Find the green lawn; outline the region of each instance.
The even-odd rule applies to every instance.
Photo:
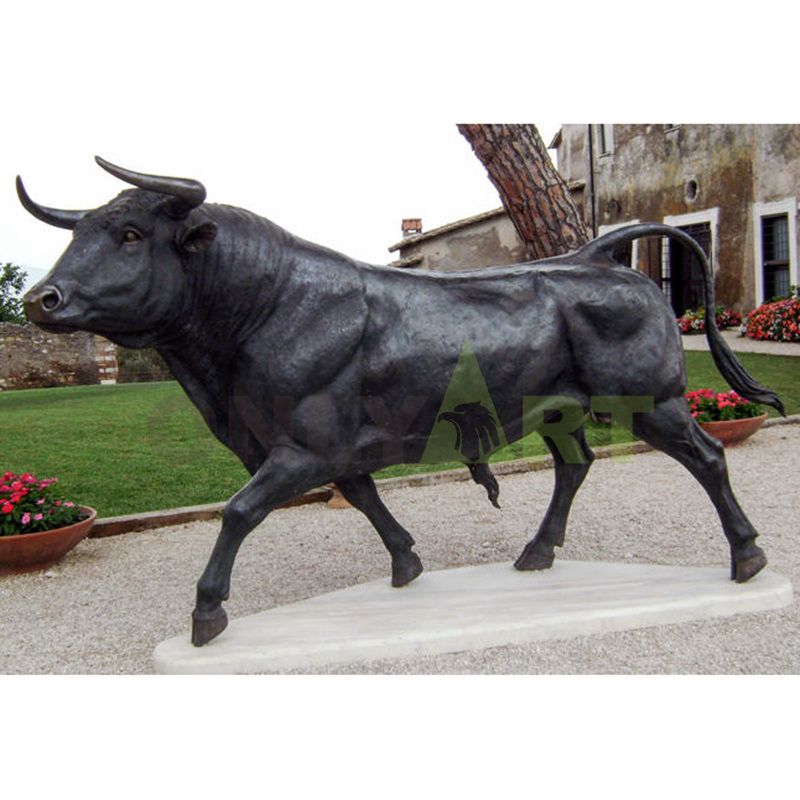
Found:
[[[3,430],[0,470],[29,471],[42,477],[58,476],[62,493],[98,509],[100,517],[225,500],[246,482],[247,473],[233,455],[210,435],[198,413],[175,382],[109,386],[89,386],[7,392],[0,394],[0,424]]]
[[[236,458],[213,438],[179,386],[173,382],[0,392],[0,470],[30,471],[43,477],[58,476],[63,494],[97,508],[100,517],[225,500],[246,482],[247,474]],[[800,362],[799,358],[739,353],[739,359],[754,376],[781,395],[788,413],[800,413]],[[720,391],[728,388],[706,352],[686,353],[690,388],[710,387]],[[544,454],[547,450],[535,434],[494,454],[492,462]],[[626,431],[588,424],[588,440],[593,447],[632,438]],[[402,465],[382,471],[377,477],[406,474],[460,465]]]

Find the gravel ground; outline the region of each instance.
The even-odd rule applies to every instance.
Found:
[[[217,532],[216,523],[205,522],[82,542],[61,564],[45,573],[0,578],[0,673],[150,673],[152,649],[164,639],[187,631],[195,583],[205,564]],[[741,615],[731,618],[413,659],[380,660],[330,668],[326,673],[620,673],[757,674],[800,673],[800,609],[796,601],[785,610]],[[575,502],[561,558],[688,565],[727,565],[727,546],[716,514],[699,485],[676,463],[658,452],[596,462]],[[231,600],[225,605],[232,618],[365,581],[388,576],[389,562],[376,533],[358,512],[318,504],[274,512],[243,544],[234,570]],[[417,549],[427,570],[515,559],[546,509],[554,475],[549,471],[500,477],[502,511],[490,506],[481,488],[466,482],[385,491],[384,500],[417,540]],[[757,436],[727,455],[737,497],[762,535],[760,541],[770,559],[770,568],[800,584],[799,475],[800,425],[781,425],[761,430]]]
[[[800,357],[800,343],[794,342],[778,342],[752,339],[738,336],[738,329],[733,328],[720,332],[730,348],[735,352],[763,353],[773,355],[784,355]],[[681,339],[684,350],[699,351],[710,351],[705,334],[682,335]]]

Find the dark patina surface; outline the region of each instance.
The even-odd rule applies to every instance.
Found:
[[[457,433],[472,473],[496,504],[498,487],[485,461],[500,429],[509,443],[540,426],[526,409],[528,396],[567,398],[586,412],[596,397],[650,397],[653,411],[632,415],[633,433],[682,462],[706,489],[719,514],[731,551],[731,578],[745,582],[767,564],[753,528],[732,494],[722,447],[694,423],[683,396],[686,380],[682,347],[672,311],[653,280],[612,262],[612,251],[641,236],[669,236],[695,252],[704,270],[706,307],[715,307],[713,282],[703,250],[684,232],[658,223],[637,224],[599,238],[574,253],[532,263],[460,273],[416,273],[362,263],[296,237],[267,220],[240,208],[205,203],[205,190],[198,181],[144,175],[98,160],[101,168],[135,186],[99,209],[66,212],[33,202],[18,179],[21,203],[38,219],[73,231],[73,240],[48,276],[24,297],[27,318],[50,331],[90,330],[126,347],[155,346],[219,440],[239,457],[253,477],[227,504],[219,537],[197,588],[191,641],[202,645],[224,630],[231,571],[241,541],[275,506],[321,484],[335,482],[347,500],[370,519],[392,557],[392,585],[404,586],[423,571],[412,538],[381,502],[370,474],[387,464],[419,462],[438,420],[478,420],[475,437]],[[538,531],[514,564],[521,570],[551,567],[556,546],[562,545],[570,504],[593,459],[579,423],[569,434],[578,458],[568,455],[544,432],[555,461],[555,491]],[[457,374],[464,342],[470,343],[495,410],[489,415],[472,403],[442,414],[442,399]],[[716,364],[727,381],[744,397],[782,409],[779,399],[744,371],[709,319],[707,334]],[[543,422],[559,418],[557,403],[538,418]]]

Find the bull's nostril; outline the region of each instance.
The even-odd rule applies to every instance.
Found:
[[[51,311],[58,307],[62,301],[61,293],[54,287],[47,290],[41,297],[41,303],[46,310]]]

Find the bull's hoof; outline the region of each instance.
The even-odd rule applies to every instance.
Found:
[[[423,566],[421,561],[417,554],[410,551],[406,557],[393,559],[392,566],[392,576],[391,585],[396,588],[404,586],[412,581],[421,574],[423,570]]]
[[[514,563],[514,567],[519,570],[524,571],[542,570],[551,568],[554,562],[555,555],[552,550],[543,550],[540,544],[537,548],[536,542],[530,542],[524,549],[522,553]]]
[[[227,614],[222,606],[218,606],[214,611],[199,613],[196,609],[192,614],[192,630],[191,641],[194,646],[200,646],[204,645],[216,637],[227,627],[228,621]]]
[[[732,571],[733,573],[732,577],[737,583],[741,583],[745,582],[754,576],[766,566],[767,560],[765,553],[759,547],[754,547],[755,553],[746,558],[734,562]]]

